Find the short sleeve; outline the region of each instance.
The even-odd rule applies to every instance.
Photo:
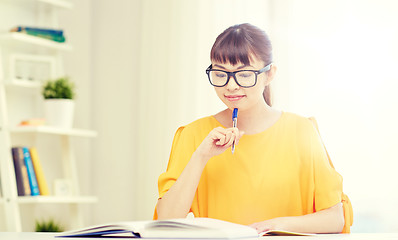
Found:
[[[189,161],[194,151],[194,142],[193,135],[189,134],[189,130],[185,127],[180,127],[176,132],[173,140],[172,147],[167,168],[166,172],[162,173],[159,177],[158,182],[159,198],[162,198],[163,196],[171,187],[176,181],[182,172]]]
[[[194,138],[193,134],[191,134],[189,129],[185,127],[180,127],[176,132],[173,141],[171,151],[167,168],[166,172],[163,173],[159,176],[158,183],[159,199],[163,197],[166,192],[170,189],[179,177],[182,172],[189,161],[192,155],[195,150],[194,143]],[[154,219],[157,219],[157,213],[155,208]]]
[[[342,192],[341,197],[341,201],[343,205],[344,214],[345,224],[342,233],[350,233],[350,227],[352,226],[353,222],[353,210],[350,199],[349,199],[347,195]],[[328,160],[329,161],[329,165],[334,169],[334,167],[329,155],[322,141],[321,142],[322,144]],[[317,133],[319,132],[318,129],[317,123],[315,119],[316,118],[310,117],[312,118],[309,118],[312,122],[317,131]],[[340,180],[342,183],[342,178],[340,175]]]
[[[329,161],[328,156],[322,141],[315,126],[311,126],[310,134],[311,140],[311,156],[313,160],[314,182],[314,211],[318,211],[329,208],[342,201],[342,178],[340,174],[336,171]]]
[[[333,206],[340,202],[341,202],[342,186],[342,178],[338,172],[331,166],[325,152],[322,148],[313,150],[314,158],[314,166],[315,188],[315,211],[319,211]]]

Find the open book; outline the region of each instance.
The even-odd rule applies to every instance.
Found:
[[[262,233],[259,235],[256,230],[248,226],[233,223],[215,219],[207,218],[186,218],[182,219],[161,220],[149,221],[119,222],[121,223],[94,226],[74,231],[64,232],[56,237],[119,237],[146,238],[155,238],[159,239],[163,238],[174,239],[196,239],[215,238],[224,239],[247,238],[258,238],[259,236],[270,235],[312,235],[310,234],[306,234],[283,231],[270,231]]]

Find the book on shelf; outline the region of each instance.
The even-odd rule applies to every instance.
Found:
[[[31,191],[31,196],[36,196],[40,195],[40,193],[39,189],[35,172],[32,160],[30,154],[29,149],[26,147],[22,147],[24,159],[28,174],[29,183]]]
[[[44,28],[30,27],[22,26],[18,26],[13,28],[9,31],[14,32],[18,32],[42,38],[62,43],[65,42],[65,37],[63,33],[63,30],[57,29]]]
[[[34,169],[36,176],[37,181],[39,189],[40,195],[44,196],[48,196],[49,194],[49,190],[48,186],[42,167],[37,151],[35,147],[31,147],[29,150],[31,157]]]
[[[17,125],[20,126],[41,126],[45,125],[45,119],[41,118],[33,118],[29,119],[23,120]]]
[[[14,167],[16,179],[18,196],[29,196],[31,195],[31,191],[29,183],[28,175],[27,170],[24,159],[23,151],[21,147],[12,147],[12,152]]]
[[[32,36],[43,38],[49,40],[50,40],[61,43],[65,42],[65,37],[63,36],[55,36],[46,34],[36,33],[38,32],[24,31],[26,32],[22,32]]]
[[[49,195],[49,190],[48,186],[40,160],[39,156],[35,147],[27,148],[29,147],[12,147],[12,153],[14,166],[17,185],[18,196],[34,196],[41,195],[45,196]]]
[[[160,220],[144,221],[122,222],[118,223],[101,225],[94,226],[72,231],[64,232],[56,236],[59,237],[120,237],[170,239],[227,239],[250,238],[256,238],[267,235],[315,235],[313,234],[298,233],[279,230],[268,231],[259,234],[254,228],[248,226],[210,218],[184,218],[180,219]]]
[[[49,34],[56,36],[63,36],[63,30],[59,29],[43,28],[36,27],[22,26],[18,26],[10,30],[16,32],[28,31],[35,32],[43,34],[46,34],[51,35]]]

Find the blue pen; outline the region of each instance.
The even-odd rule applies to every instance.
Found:
[[[234,108],[232,116],[232,121],[234,129],[235,128],[237,127],[237,122],[238,108]],[[234,153],[235,149],[235,141],[234,141],[231,148],[232,152],[232,154]]]

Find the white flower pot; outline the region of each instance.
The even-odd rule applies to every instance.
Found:
[[[74,115],[74,101],[70,99],[45,99],[44,102],[45,106],[44,113],[45,111],[45,116],[46,124],[50,126],[64,128],[72,128]]]

